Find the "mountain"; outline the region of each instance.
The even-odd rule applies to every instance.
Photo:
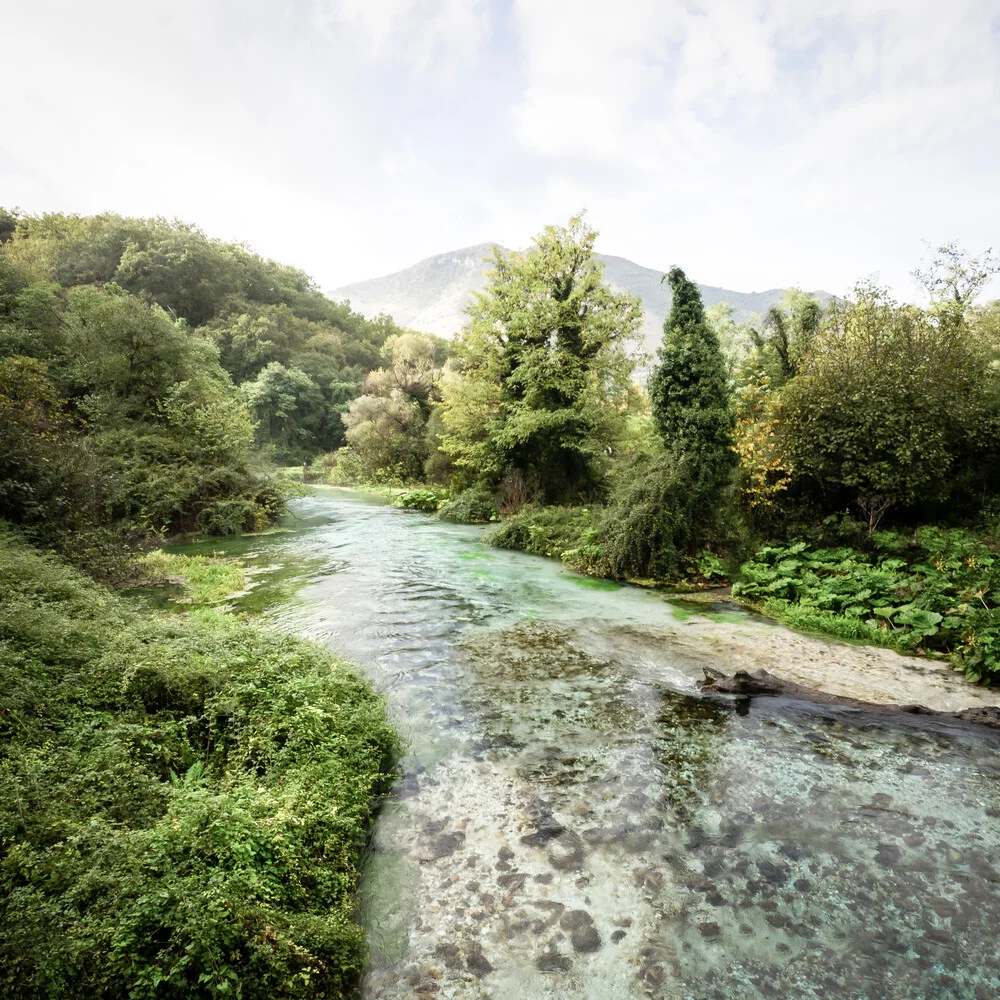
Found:
[[[390,314],[399,325],[444,336],[454,336],[467,321],[463,311],[473,292],[485,288],[486,261],[497,244],[483,243],[427,258],[403,270],[336,289],[330,296],[349,300],[353,309],[369,316],[382,312]],[[615,287],[639,295],[644,307],[643,337],[646,351],[654,351],[661,341],[663,322],[670,308],[670,290],[660,282],[666,269],[648,268],[621,257],[601,254],[607,280]],[[699,285],[705,307],[722,302],[730,304],[738,321],[766,312],[768,308],[781,302],[785,289],[777,288],[759,292],[744,293],[706,285]],[[813,293],[824,302],[830,297],[828,293],[818,291]]]

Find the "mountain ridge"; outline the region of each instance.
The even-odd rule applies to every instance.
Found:
[[[485,288],[489,257],[498,243],[485,242],[433,255],[399,271],[343,286],[330,293],[332,297],[350,300],[353,309],[366,315],[389,313],[400,326],[448,337],[455,336],[467,320],[463,310],[474,292]],[[597,254],[605,266],[605,277],[613,287],[638,295],[642,301],[644,314],[641,330],[645,350],[651,352],[660,344],[664,319],[670,310],[671,292],[661,281],[665,270],[650,268],[620,256]],[[736,321],[746,320],[781,302],[787,288],[773,288],[758,292],[740,292],[719,287],[698,284],[706,307],[722,302],[731,304]],[[824,291],[812,291],[813,295],[825,302],[832,296]]]

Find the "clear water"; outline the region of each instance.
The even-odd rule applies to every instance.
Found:
[[[244,602],[276,623],[327,643],[337,652],[358,661],[384,693],[409,746],[402,779],[379,815],[363,877],[361,906],[372,953],[363,991],[368,998],[747,998],[823,998],[827,1000],[992,999],[1000,995],[1000,736],[994,732],[922,718],[895,718],[767,698],[747,704],[702,699],[694,686],[713,651],[674,648],[663,626],[691,612],[647,591],[580,579],[547,560],[489,549],[478,542],[479,532],[333,490],[298,501],[289,531],[223,545],[252,563],[257,585]]]

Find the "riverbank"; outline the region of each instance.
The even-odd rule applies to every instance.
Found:
[[[1000,611],[992,596],[1000,590],[1000,545],[993,532],[923,526],[908,535],[882,531],[866,541],[866,548],[816,548],[802,541],[783,548],[761,547],[739,567],[707,551],[689,559],[690,576],[683,580],[627,580],[623,582],[667,592],[691,601],[731,600],[793,630],[796,636],[825,636],[829,641],[799,641],[804,650],[765,667],[788,680],[871,702],[922,703],[942,712],[977,704],[1000,704],[1000,686],[985,695],[977,685],[1000,678]],[[600,580],[608,570],[601,556],[599,508],[528,508],[503,519],[484,534],[486,544],[556,559],[574,571]],[[772,659],[767,643],[753,635],[747,656]],[[714,636],[738,660],[740,647],[727,633]],[[868,654],[856,654],[857,643],[865,643]],[[728,576],[734,585],[721,588]]]
[[[380,692],[407,744],[398,780],[380,809],[363,866],[358,900],[370,954],[360,995],[367,1000],[407,1000],[426,995],[462,1000],[697,997],[701,1000],[808,1000],[816,996],[975,996],[1000,982],[995,945],[997,828],[993,814],[1000,732],[934,717],[842,708],[802,699],[712,697],[698,690],[706,663],[723,670],[728,656],[712,638],[726,632],[746,645],[759,627],[794,640],[796,635],[723,601],[708,605],[567,572],[555,561],[484,546],[481,529],[433,519],[351,491],[321,489],[296,502],[283,532],[219,540],[210,551],[245,566],[249,593],[233,601],[237,616],[259,608],[268,627],[307,636],[359,664]]]
[[[399,745],[380,697],[352,666],[322,647],[207,607],[243,580],[238,565],[189,557],[145,557],[149,571],[185,582],[188,613],[158,612],[105,588],[53,556],[33,549],[0,524],[0,992],[5,996],[146,997],[338,998],[355,994],[365,961],[364,935],[355,918],[355,886],[376,800],[389,783]]]
[[[891,650],[796,632],[781,623],[749,618],[741,623],[714,621],[702,614],[695,613],[663,629],[663,638],[699,661],[728,673],[763,669],[784,680],[833,695],[877,704],[918,704],[940,712],[954,712],[977,706],[1000,706],[1000,688],[973,685],[946,662],[927,657],[905,656]]]
[[[732,597],[732,587],[719,585],[714,574],[703,579],[699,587],[676,589],[666,581],[628,581],[625,585],[634,585],[677,599],[684,609],[672,616],[678,620],[663,627],[663,638],[711,666],[729,672],[764,669],[784,680],[828,694],[878,704],[919,704],[938,712],[954,712],[978,706],[1000,706],[1000,687],[973,684],[944,657],[906,655],[889,648],[800,630],[756,610],[759,603]],[[589,515],[584,507],[558,512],[547,522],[539,522],[535,531],[503,531],[501,547],[548,558],[567,565],[560,555],[568,543],[581,535]],[[356,489],[318,484],[324,489],[349,495],[359,493],[389,504],[401,493],[398,489],[360,487]],[[731,602],[756,613],[714,620],[712,604]],[[598,583],[602,580],[572,558],[569,568]],[[492,546],[499,528],[504,530],[507,520],[487,528],[484,541]],[[696,612],[700,606],[706,607],[703,615]]]

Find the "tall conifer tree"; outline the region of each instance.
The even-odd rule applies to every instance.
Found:
[[[725,361],[715,333],[706,321],[704,308],[699,290],[678,267],[673,267],[666,277],[673,295],[671,311],[664,325],[664,341],[658,353],[659,364],[650,379],[648,388],[654,421],[666,445],[686,455],[695,455],[721,472],[734,465],[735,457],[731,449],[731,437],[734,419],[727,383]]]

